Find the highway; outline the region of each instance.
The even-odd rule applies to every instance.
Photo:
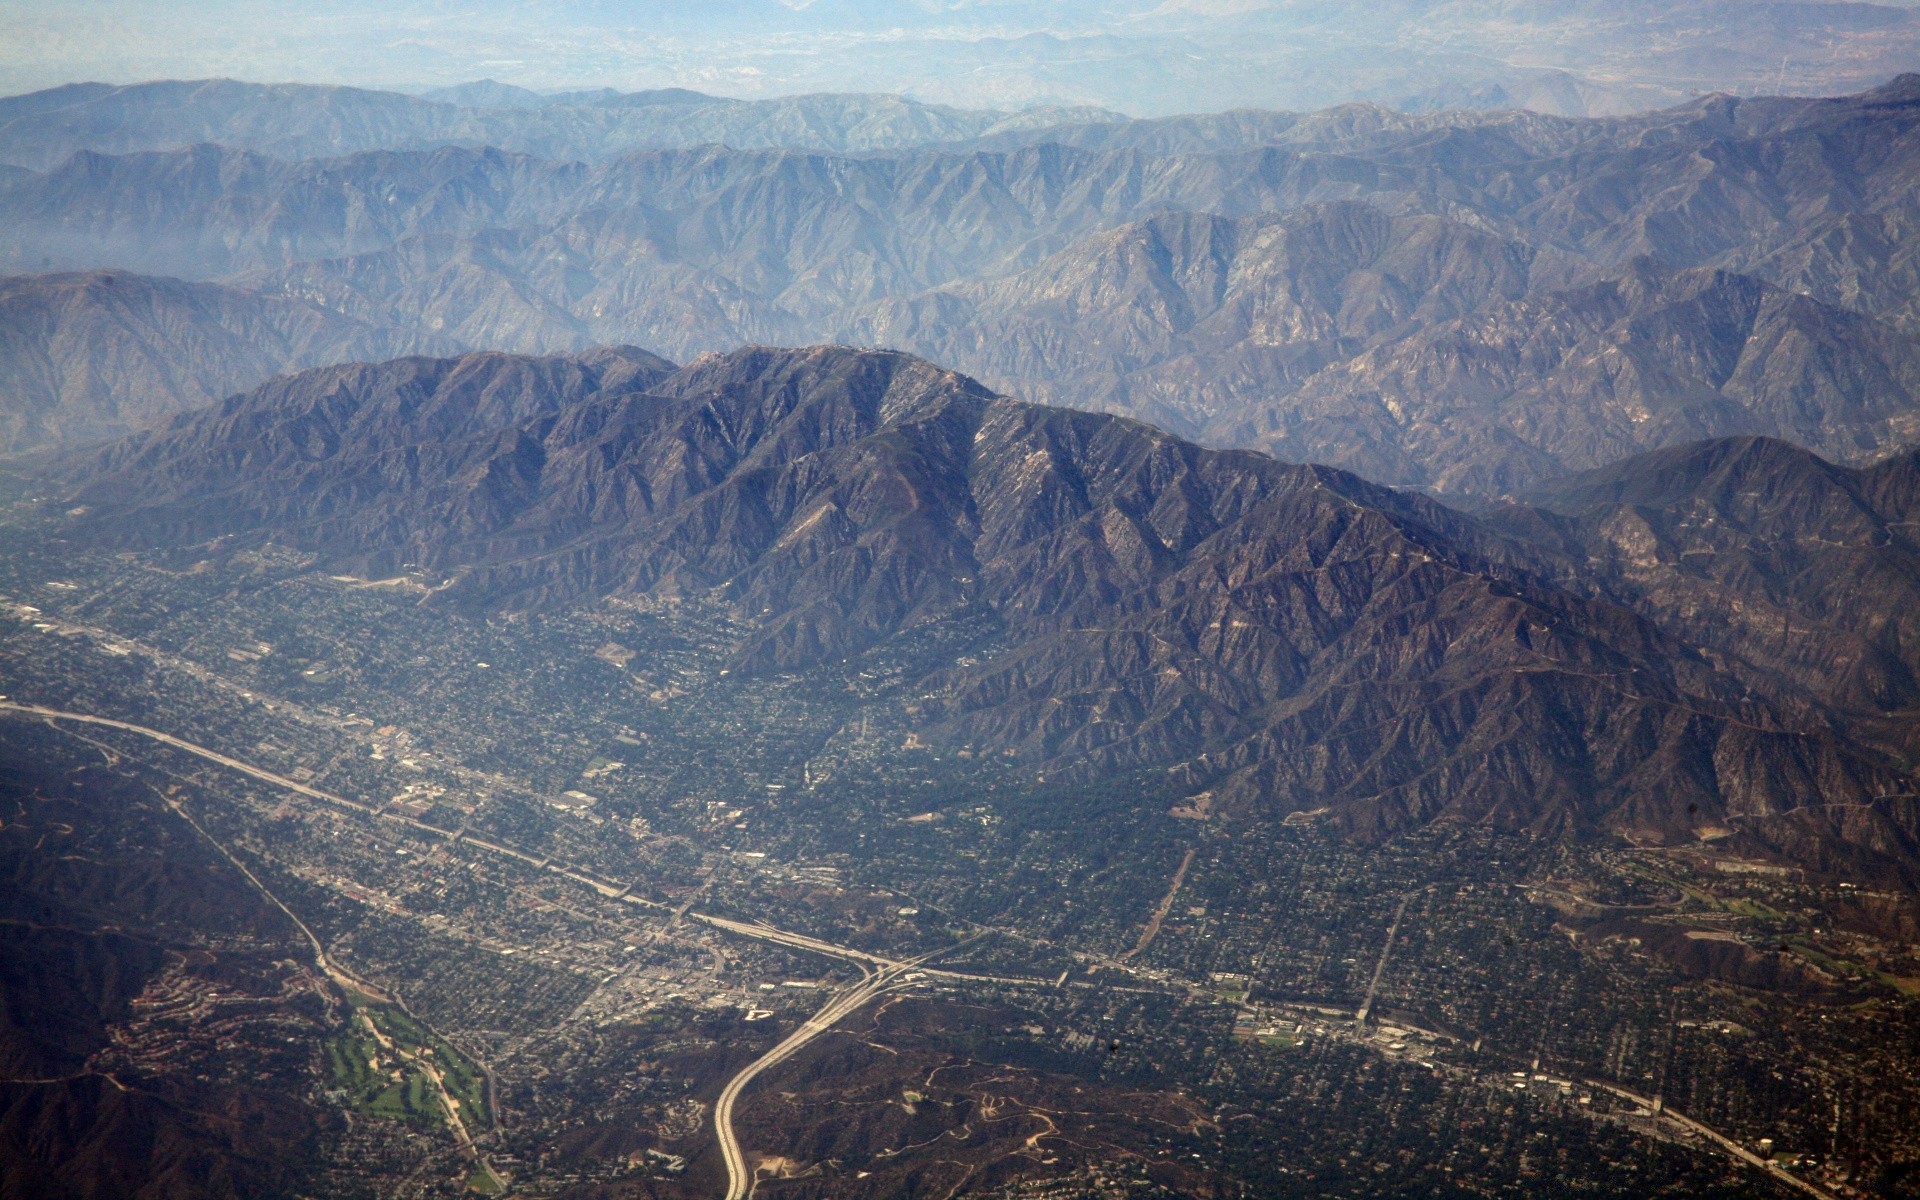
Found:
[[[449,840],[545,870],[588,887],[608,898],[619,898],[641,907],[664,908],[658,903],[628,894],[628,885],[601,879],[583,869],[527,852],[501,842],[463,832],[453,832],[375,805],[333,794],[149,727],[109,718],[0,700],[1,712],[108,727],[130,732],[194,755],[275,786],[361,814],[408,826],[440,839]]]
[[[786,1060],[833,1025],[897,984],[898,979],[914,964],[897,963],[865,975],[860,983],[837,994],[828,1004],[768,1051],[734,1076],[723,1089],[714,1108],[714,1126],[729,1178],[726,1200],[746,1200],[755,1184],[733,1126],[734,1107],[743,1090],[762,1072]]]
[[[451,831],[384,808],[336,795],[163,732],[121,720],[0,700],[0,712],[108,727],[130,732],[197,756],[266,783],[367,816],[404,825],[443,840],[512,859],[588,887],[605,898],[648,909],[671,911],[666,905],[631,894],[631,885],[605,880],[580,867],[525,851],[500,841],[463,832]],[[689,910],[682,915],[714,928],[742,936],[882,970],[906,969],[912,964],[886,956],[839,945],[756,921],[750,922]],[[979,975],[928,968],[928,973],[946,978],[1044,987],[1052,981],[1035,978]],[[366,984],[355,981],[355,986],[368,990]]]
[[[1739,1143],[1677,1111],[1663,1106],[1658,1109],[1660,1116],[1711,1142],[1736,1160],[1764,1171],[1769,1177],[1802,1191],[1819,1200],[1839,1200],[1832,1192],[1792,1173],[1773,1161],[1761,1158]],[[1585,1078],[1586,1085],[1630,1101],[1650,1111],[1655,1111],[1655,1102],[1641,1095],[1607,1082]]]
[[[689,910],[687,917],[718,929],[792,948],[804,950],[866,966],[880,967],[884,970],[905,967],[904,962],[868,952],[841,946],[758,922],[747,922]]]
[[[761,1072],[784,1061],[818,1035],[877,996],[898,985],[900,977],[933,958],[967,945],[967,941],[912,960],[900,960],[838,945],[768,925],[690,911],[685,916],[726,932],[854,963],[862,970],[862,982],[836,995],[824,1008],[732,1079],[722,1093],[715,1110],[716,1131],[729,1172],[729,1197],[745,1197],[753,1184],[732,1125],[733,1106],[741,1092]],[[514,859],[590,887],[604,897],[651,908],[666,907],[631,895],[629,887],[601,880],[581,870],[491,839],[457,834],[381,808],[330,793],[166,733],[126,721],[0,700],[0,712],[124,730],[197,756],[266,783],[355,812],[404,824],[441,838]],[[283,905],[279,906],[312,942],[320,966],[334,979],[379,997],[378,991],[336,967],[320,940]],[[1007,977],[970,976],[954,971],[927,971],[940,977],[1042,986],[1049,981]],[[441,1086],[442,1097],[463,1148],[474,1149],[462,1121]],[[198,830],[199,826],[179,805],[168,805]],[[251,879],[253,874],[228,853],[227,857]]]
[[[984,936],[979,933],[954,945],[905,961],[889,960],[877,971],[868,971],[863,965],[861,982],[838,993],[821,1010],[731,1079],[721,1093],[714,1111],[715,1132],[730,1176],[726,1200],[746,1200],[755,1184],[733,1126],[733,1108],[745,1088],[762,1072],[785,1061],[808,1043],[875,998],[906,985],[908,976],[917,979],[920,974],[976,979],[986,978],[924,968],[932,960],[954,952]]]

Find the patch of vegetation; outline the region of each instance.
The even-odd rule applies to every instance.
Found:
[[[1748,898],[1735,898],[1727,901],[1725,905],[1727,911],[1771,925],[1785,925],[1789,920],[1782,914],[1761,902]]]
[[[426,1027],[400,1009],[383,1005],[358,1005],[349,1029],[326,1046],[334,1086],[346,1093],[353,1108],[368,1115],[403,1120],[429,1127],[444,1127],[447,1115],[439,1092],[427,1068],[439,1073],[442,1085],[470,1129],[481,1130],[489,1125],[485,1077],[478,1067]]]
[[[491,1170],[483,1164],[475,1166],[467,1181],[468,1192],[486,1196],[501,1195],[505,1189]]]

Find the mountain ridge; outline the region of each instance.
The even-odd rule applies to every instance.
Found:
[[[139,153],[212,142],[283,158],[306,158],[375,151],[485,145],[561,159],[598,159],[642,149],[724,143],[744,148],[786,147],[847,152],[954,142],[1062,118],[1086,121],[1119,116],[1090,107],[1049,108],[1027,113],[930,104],[887,93],[810,92],[776,99],[742,100],[677,89],[625,94],[577,93],[511,105],[462,103],[446,94],[420,96],[360,87],[298,84],[257,84],[232,79],[163,80],[130,85],[78,84],[0,99],[0,162],[46,170],[81,152]]]
[[[387,359],[411,351],[443,352],[453,346],[446,338],[377,328],[293,299],[246,293],[215,285],[96,270],[85,274],[0,278],[0,453],[109,439],[178,411],[202,407],[287,371],[342,361]]]
[[[1825,100],[1708,98],[1644,119],[1572,122],[1512,114],[1407,118],[1362,104],[1268,123],[1292,142],[1237,149],[1045,144],[860,154],[712,148],[643,151],[588,163],[489,149],[386,150],[292,162],[218,145],[116,156],[83,151],[57,170],[0,184],[0,258],[29,268],[106,261],[314,305],[393,335],[393,349],[579,351],[603,342],[645,345],[676,359],[747,344],[867,342],[929,355],[1029,398],[1132,413],[1208,440],[1353,468],[1372,478],[1454,494],[1497,495],[1659,445],[1711,436],[1780,435],[1855,462],[1920,437],[1912,297],[1920,259],[1909,211],[1920,115],[1899,81],[1882,91]],[[119,387],[184,397],[194,390],[154,375]]]
[[[1295,467],[1243,451],[1208,451],[1127,419],[1026,405],[905,355],[827,347],[713,355],[667,376],[659,361],[616,349],[583,360],[490,355],[308,372],[93,453],[63,458],[63,536],[202,554],[273,541],[330,570],[418,573],[436,604],[565,606],[599,594],[719,596],[744,624],[734,659],[743,670],[784,670],[860,652],[906,630],[972,613],[994,621],[1001,652],[930,676],[921,734],[948,749],[1004,753],[1063,779],[1160,769],[1231,816],[1328,807],[1347,830],[1368,838],[1441,820],[1613,832],[1654,845],[1685,838],[1702,820],[1734,825],[1752,850],[1890,878],[1910,869],[1920,806],[1896,765],[1766,701],[1627,608],[1552,586],[1536,561],[1462,514],[1325,468]]]

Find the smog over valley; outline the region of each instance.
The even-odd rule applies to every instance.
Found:
[[[0,1197],[30,1200],[365,1200],[502,1196],[606,1200],[1920,1200],[1920,1],[1546,0],[385,0],[0,0]]]

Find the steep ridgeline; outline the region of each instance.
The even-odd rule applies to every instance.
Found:
[[[1682,640],[1707,648],[1745,676],[1777,689],[1782,679],[1841,714],[1856,736],[1880,742],[1910,759],[1920,758],[1920,455],[1909,450],[1866,469],[1848,470],[1781,441],[1747,438],[1703,442],[1647,454],[1546,485],[1524,497],[1531,507],[1509,507],[1487,514],[1490,522],[1576,561],[1587,585],[1632,606]]]
[[[1086,238],[1017,275],[966,283],[868,306],[843,330],[849,341],[900,347],[960,366],[1011,392],[1033,399],[1122,412],[1198,435],[1298,390],[1321,370],[1382,342],[1571,279],[1579,262],[1436,216],[1393,217],[1364,202],[1338,202],[1240,218],[1172,212]]]
[[[339,313],[283,297],[265,296],[214,285],[107,272],[0,279],[0,453],[113,438],[178,411],[204,406],[283,372],[339,362],[383,360],[409,352],[445,352],[455,345],[436,335],[371,327]]]
[[[1007,755],[1059,778],[1161,769],[1221,817],[1318,809],[1363,836],[1441,820],[1619,832],[1643,841],[1681,841],[1729,827],[1745,848],[1868,875],[1910,878],[1919,831],[1912,782],[1890,760],[1779,710],[1625,608],[1541,583],[1509,544],[1458,513],[1330,469],[1286,465],[1254,453],[1209,451],[1122,418],[1041,407],[999,397],[967,379],[899,354],[824,348],[710,356],[662,379],[631,351],[542,360],[493,355],[308,372],[61,465],[56,484],[64,536],[139,547],[275,542],[310,552],[326,570],[383,573],[411,564],[444,580],[431,602],[487,607],[561,604],[608,593],[719,594],[748,629],[734,648],[742,669],[794,668],[860,651],[906,629],[959,616],[999,624],[993,647],[919,681],[921,735],[934,745]]]

